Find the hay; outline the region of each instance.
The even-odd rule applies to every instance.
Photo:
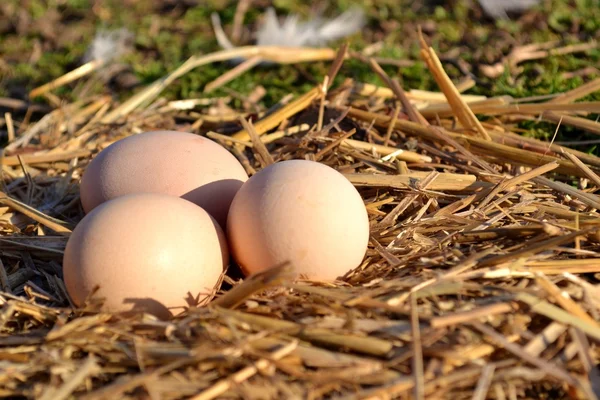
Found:
[[[598,80],[548,101],[520,102],[507,97],[488,98],[462,95],[445,73],[434,51],[424,44],[422,54],[443,93],[404,90],[397,81],[386,76],[375,60],[342,50],[292,50],[243,48],[195,58],[121,105],[106,97],[84,99],[52,111],[32,125],[6,118],[14,132],[2,160],[3,191],[0,197],[0,370],[0,396],[49,399],[180,398],[323,398],[342,399],[413,398],[496,399],[531,398],[599,398],[600,288],[600,213],[600,158],[512,133],[511,120],[538,117],[598,133],[600,125],[585,116],[600,111],[600,102],[575,102],[598,87]],[[225,276],[223,286],[209,306],[192,308],[170,321],[160,321],[148,315],[112,315],[98,312],[94,304],[74,310],[63,285],[60,262],[69,232],[83,216],[78,197],[78,180],[93,155],[119,138],[154,129],[175,129],[205,134],[229,148],[251,174],[272,162],[295,158],[318,160],[342,172],[361,192],[371,219],[371,242],[363,264],[336,283],[292,281],[288,264],[243,280]],[[291,63],[319,59],[335,60],[323,84],[252,119],[254,104],[246,100],[249,109],[232,110],[227,99],[191,99],[169,102],[157,96],[165,86],[195,66],[240,55],[257,59]],[[355,57],[369,63],[389,87],[378,87],[348,80],[339,87],[329,87],[345,58]],[[220,85],[243,71],[239,69],[212,84]]]

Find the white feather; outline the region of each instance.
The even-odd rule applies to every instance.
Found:
[[[496,19],[509,19],[507,12],[522,12],[540,3],[541,0],[478,0],[485,13]]]
[[[127,50],[128,44],[132,37],[132,34],[126,29],[122,28],[122,29],[111,31],[101,31],[97,32],[84,57],[84,62],[89,62],[95,60],[100,60],[109,61],[123,54]]]
[[[340,39],[346,36],[353,34],[361,29],[366,22],[365,14],[359,9],[351,9],[334,19],[323,24],[319,29],[319,40],[323,41],[323,43]]]
[[[365,24],[365,17],[363,11],[357,8],[351,9],[332,20],[326,20],[319,17],[307,22],[300,22],[298,15],[290,15],[286,17],[281,25],[280,25],[274,10],[270,7],[265,14],[265,20],[263,24],[257,32],[257,45],[261,46],[312,47],[317,47],[325,45],[329,42],[339,39],[352,34],[360,30]]]

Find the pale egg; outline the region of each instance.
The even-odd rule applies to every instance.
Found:
[[[227,233],[232,255],[246,274],[261,271],[287,261],[293,266],[298,274],[317,280],[334,280],[360,265],[366,252],[369,239],[369,219],[363,200],[352,184],[339,172],[321,163],[302,160],[291,160],[270,165],[252,176],[239,190],[231,205],[227,227]]]
[[[80,190],[81,202],[86,213],[106,201],[123,195],[137,193],[155,193],[173,195],[189,200],[208,211],[224,228],[230,204],[237,191],[248,178],[244,168],[228,150],[209,139],[190,133],[174,131],[154,131],[131,136],[113,143],[98,154],[87,167],[82,178]]]
[[[172,196],[146,193],[121,196],[101,204],[84,217],[72,232],[64,252],[63,271],[66,288],[75,305],[82,306],[95,287],[100,287],[95,296],[104,299],[103,310],[118,312],[136,310],[145,311],[166,319],[175,311],[180,311],[188,304],[186,299],[198,297],[202,299],[212,292],[229,260],[225,235],[215,220],[205,210],[186,200]]]

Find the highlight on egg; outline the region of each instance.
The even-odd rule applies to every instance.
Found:
[[[168,318],[188,305],[185,299],[198,297],[203,300],[214,290],[229,260],[226,238],[221,227],[206,211],[187,200],[163,194],[142,193],[121,196],[98,205],[80,221],[70,236],[64,253],[63,272],[67,292],[76,306],[81,306],[98,286],[97,297],[104,299],[102,310],[111,312],[142,311],[153,314],[160,318]]]
[[[334,280],[360,265],[367,250],[369,239],[369,219],[363,200],[354,186],[341,174],[332,168],[317,162],[302,160],[291,160],[272,164],[252,176],[238,191],[231,205],[226,229],[232,256],[246,274],[255,273],[285,262],[290,262],[298,274],[310,279],[325,280]]]
[[[216,219],[221,226],[225,226],[229,207],[237,191],[248,178],[244,168],[228,150],[210,139],[190,133],[175,131],[153,131],[127,137],[112,144],[100,152],[87,167],[81,180],[80,195],[83,208],[86,214],[104,202],[126,194],[143,193],[165,194],[184,198],[203,208]]]

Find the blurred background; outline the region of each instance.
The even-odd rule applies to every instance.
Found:
[[[210,16],[217,12],[225,32],[235,45],[253,44],[267,8],[272,6],[280,17],[296,13],[302,21],[319,14],[332,19],[356,5],[367,15],[365,28],[348,37],[351,49],[375,55],[390,75],[399,77],[406,88],[437,89],[419,56],[418,27],[437,51],[451,77],[457,80],[470,76],[477,83],[468,93],[492,95],[500,93],[521,97],[558,93],[578,86],[599,74],[600,52],[596,46],[564,55],[553,55],[521,64],[517,70],[498,69],[503,59],[519,46],[557,41],[549,44],[550,48],[597,41],[600,35],[600,0],[543,0],[525,12],[508,13],[509,19],[489,16],[477,0],[431,1],[387,0],[312,2],[285,0],[221,1],[179,0],[1,0],[0,5],[0,98],[6,99],[26,100],[30,90],[64,74],[85,62],[95,36],[100,32],[126,28],[129,50],[101,71],[53,91],[55,98],[36,98],[40,104],[76,100],[81,97],[106,93],[123,98],[140,86],[148,84],[173,70],[189,57],[219,50]],[[249,95],[259,84],[268,87],[258,102],[269,105],[290,93],[303,92],[322,79],[329,64],[325,62],[282,66],[260,66],[207,95]],[[165,96],[178,99],[203,96],[204,86],[232,67],[230,63],[208,65],[190,72],[167,89]],[[344,66],[337,79],[352,78],[358,81],[382,84],[366,64],[350,60]],[[338,47],[339,40],[329,46]],[[509,5],[516,2],[504,0]]]

